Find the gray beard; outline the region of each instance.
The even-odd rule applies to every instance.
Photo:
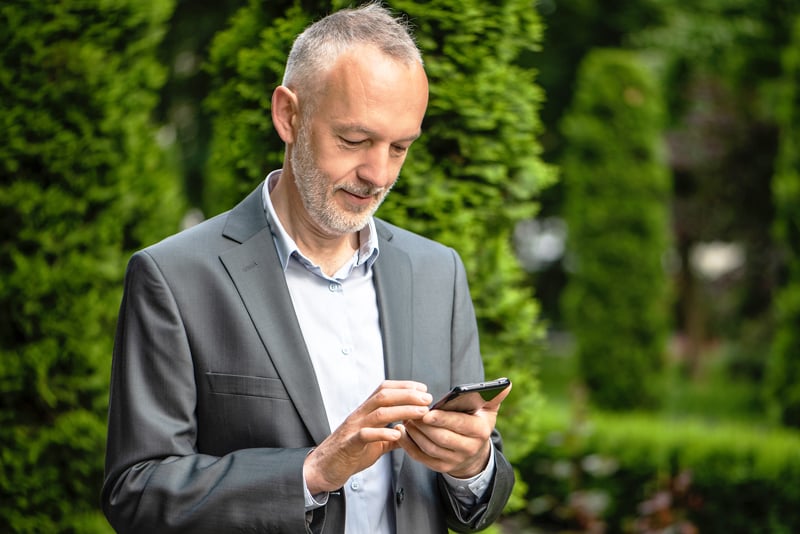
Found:
[[[357,212],[349,212],[337,207],[332,198],[334,191],[327,188],[329,181],[314,162],[309,137],[304,133],[308,130],[302,124],[298,131],[297,140],[290,157],[295,183],[305,208],[313,221],[325,230],[333,234],[342,235],[358,232],[366,226],[369,220],[385,198],[391,188],[373,188],[363,184],[352,185],[347,183],[336,187],[362,196],[381,195],[377,202]]]

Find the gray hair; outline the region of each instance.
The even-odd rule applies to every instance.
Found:
[[[331,67],[343,53],[357,45],[372,45],[388,56],[406,63],[418,62],[422,64],[421,54],[415,42],[407,19],[393,17],[390,11],[378,2],[371,2],[356,8],[342,9],[319,20],[308,27],[297,37],[289,54],[282,84],[295,91],[303,87],[310,92],[312,101],[316,99],[317,82]]]

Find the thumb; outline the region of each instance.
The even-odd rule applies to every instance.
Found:
[[[509,384],[506,388],[497,395],[483,406],[483,410],[498,412],[501,405],[504,400],[510,393],[512,388],[512,384]]]

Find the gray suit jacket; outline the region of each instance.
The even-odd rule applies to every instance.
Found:
[[[326,507],[305,514],[301,466],[307,453],[330,433],[316,379],[294,311],[263,208],[261,186],[234,209],[135,254],[129,263],[117,330],[112,370],[105,480],[101,503],[110,522],[119,532],[264,533],[343,532],[345,501],[343,494],[332,494]],[[413,379],[427,384],[434,398],[444,394],[452,385],[483,379],[475,319],[463,265],[453,250],[377,220],[381,258],[373,265],[388,379]],[[513,486],[513,470],[502,454],[501,437],[494,433],[497,471],[488,498],[466,514],[459,510],[441,477],[398,450],[392,452],[397,534],[446,533],[447,526],[464,532],[484,528],[500,514]]]

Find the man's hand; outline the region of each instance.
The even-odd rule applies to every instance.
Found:
[[[313,494],[333,491],[342,487],[350,476],[372,465],[384,454],[399,447],[403,432],[391,426],[394,422],[418,420],[428,413],[432,399],[425,384],[411,381],[384,381],[363,404],[350,414],[340,426],[306,457],[303,472],[309,491]]]
[[[510,386],[473,414],[441,410],[432,410],[421,419],[404,421],[404,425],[397,427],[404,433],[400,444],[412,458],[426,465],[435,471],[449,474],[454,477],[463,479],[470,478],[482,472],[488,463],[491,448],[489,439],[495,426],[498,411],[502,402],[510,392]]]

